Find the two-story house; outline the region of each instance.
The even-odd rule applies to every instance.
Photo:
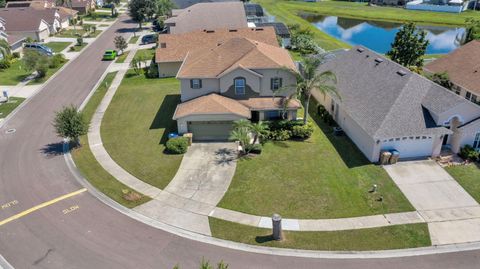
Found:
[[[371,162],[378,162],[381,151],[388,150],[397,150],[400,154],[400,158],[416,158],[438,156],[443,149],[449,149],[455,153],[459,152],[460,148],[466,145],[470,145],[480,150],[480,107],[441,86],[374,52],[362,47],[355,47],[349,51],[341,54],[321,65],[317,71],[321,72],[329,70],[336,74],[338,82],[336,86],[340,98],[332,96],[314,93],[314,97],[330,112],[336,122]]]
[[[285,97],[291,94],[296,83],[296,66],[288,52],[280,47],[245,38],[231,38],[223,43],[218,44],[207,50],[190,52],[186,57],[177,75],[181,83],[181,97],[182,103],[178,105],[173,118],[177,123],[179,133],[193,133],[194,140],[221,140],[228,139],[234,121],[241,119],[249,119],[253,121],[281,119],[296,119],[297,111],[300,107],[300,103],[296,100],[285,102]]]
[[[476,104],[480,104],[480,41],[475,40],[466,44],[449,54],[429,63],[424,67],[424,71],[430,74],[447,72],[449,78],[453,85],[452,89],[455,93]]]

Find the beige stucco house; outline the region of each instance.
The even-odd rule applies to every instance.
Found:
[[[402,159],[436,156],[440,154],[442,149],[449,149],[457,154],[462,146],[469,145],[480,150],[480,106],[471,102],[390,60],[374,52],[362,47],[356,47],[346,52],[341,54],[321,65],[319,72],[329,70],[335,73],[338,79],[337,88],[340,98],[334,96],[315,94],[315,98],[329,111],[338,124],[370,161],[374,162],[378,161],[382,150],[398,150]]]
[[[216,45],[208,50],[191,52],[186,57],[177,75],[181,83],[181,97],[182,103],[178,105],[173,118],[177,123],[179,133],[193,133],[194,140],[222,140],[227,139],[232,128],[233,121],[241,119],[249,119],[253,121],[272,120],[281,118],[296,119],[296,112],[301,107],[297,100],[285,103],[285,97],[293,92],[279,90],[296,83],[296,66],[288,52],[282,48],[246,38],[231,38],[223,43]]]
[[[205,51],[231,38],[240,37],[244,37],[274,46],[278,46],[278,42],[276,36],[274,27],[258,27],[256,28],[221,28],[207,31],[199,30],[183,34],[171,34],[159,35],[158,46],[156,50],[155,60],[157,64],[159,73],[159,77],[172,77],[176,76],[182,64],[189,53],[194,53],[197,51]]]

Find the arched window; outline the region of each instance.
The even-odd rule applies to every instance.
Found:
[[[245,95],[246,82],[245,78],[236,78],[234,79],[235,95]]]

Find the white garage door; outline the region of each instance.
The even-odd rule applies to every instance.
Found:
[[[419,137],[418,139],[414,137],[413,139],[410,138],[392,141],[384,142],[382,146],[382,150],[391,150],[396,149],[400,154],[400,158],[413,158],[431,156],[433,151],[433,139],[426,137]]]
[[[199,121],[197,122],[188,122],[188,128],[189,132],[193,133],[193,139],[196,140],[204,140],[202,141],[209,140],[211,141],[216,140],[228,140],[228,139],[233,128],[232,125],[232,121]]]

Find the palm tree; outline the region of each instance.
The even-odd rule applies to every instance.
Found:
[[[261,138],[265,133],[267,129],[268,128],[266,124],[262,122],[258,122],[250,125],[250,130],[253,134],[254,136],[253,143],[251,144],[255,145],[259,138]]]
[[[303,124],[306,124],[307,122],[308,113],[310,100],[313,92],[316,91],[321,93],[325,96],[327,94],[332,94],[340,98],[336,90],[335,86],[331,85],[337,83],[336,77],[334,73],[330,71],[325,71],[318,74],[317,69],[321,63],[321,59],[315,58],[306,58],[304,62],[302,74],[297,74],[296,94],[301,97],[304,103],[304,111]]]
[[[239,141],[240,145],[242,147],[242,151],[245,155],[247,152],[247,146],[249,145],[250,139],[249,133],[247,128],[235,128],[235,129],[231,131],[229,139],[233,141]]]
[[[7,56],[11,55],[11,50],[9,45],[7,41],[3,39],[0,39],[0,53],[1,59],[6,59],[7,57]]]
[[[244,129],[249,130],[251,126],[251,122],[250,121],[245,119],[240,119],[242,120],[238,120],[234,122],[233,123],[233,128],[236,129]]]

